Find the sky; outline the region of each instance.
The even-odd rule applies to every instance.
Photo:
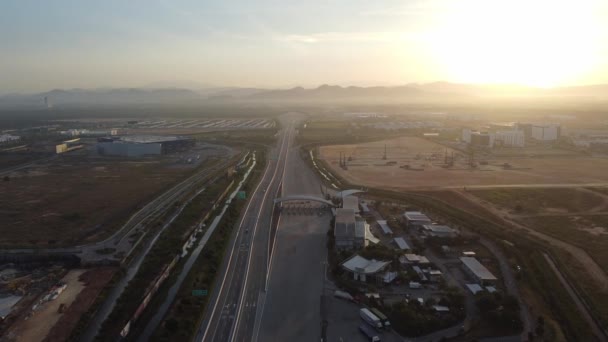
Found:
[[[207,86],[288,87],[299,85],[308,87],[323,84],[362,85],[395,85],[416,82],[448,81],[452,82],[518,84],[548,87],[566,85],[608,83],[608,0],[385,0],[262,0],[192,0],[188,1],[168,0],[56,0],[52,1],[2,0],[0,15],[0,93],[42,91],[59,88],[170,86],[202,87]]]

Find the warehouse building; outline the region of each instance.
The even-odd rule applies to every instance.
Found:
[[[396,245],[400,250],[409,252],[412,250],[403,237],[396,237],[395,239],[394,237],[394,242]]]
[[[458,236],[458,231],[454,229],[444,225],[423,225],[422,230],[426,235],[431,237],[446,238],[453,238]]]
[[[406,211],[403,215],[407,227],[411,229],[411,228],[415,228],[420,227],[426,224],[431,224],[432,222],[430,218],[422,213],[418,211]]]
[[[497,279],[493,274],[474,257],[461,257],[460,259],[464,266],[465,271],[472,277],[481,285],[491,285],[496,283]]]
[[[187,150],[195,145],[195,140],[191,138],[172,136],[141,136],[127,136],[110,141],[102,141],[97,144],[97,150],[100,155],[108,155],[130,157],[138,157],[148,155],[155,155],[168,154]]]

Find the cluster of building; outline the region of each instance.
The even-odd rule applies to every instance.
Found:
[[[377,244],[378,240],[369,232],[369,225],[356,214],[357,210],[352,208],[357,202],[350,199],[343,202],[343,208],[337,209],[335,228],[336,246],[337,250],[351,250],[365,247],[371,241]],[[388,284],[396,278],[397,273],[389,270],[390,261],[368,259],[356,254],[342,263],[342,268],[353,276],[354,280],[379,284]],[[413,253],[413,249],[409,245],[404,237],[394,237],[391,241],[395,249],[402,253],[399,257],[401,267],[415,272],[422,283],[436,283],[441,281],[443,274],[439,269],[435,269],[427,257]],[[404,222],[408,230],[418,233],[423,238],[431,238],[452,239],[459,236],[460,231],[445,225],[435,224],[427,215],[418,211],[406,211],[403,215]],[[475,253],[465,251],[461,255],[453,256],[459,258],[464,270],[475,283],[466,285],[481,287],[485,286],[492,290],[497,278],[475,258]],[[378,219],[378,224],[384,235],[393,235],[392,231],[385,221]],[[413,282],[410,287],[417,288],[421,286],[419,282]],[[444,250],[449,250],[449,246],[443,246]],[[359,229],[357,229],[358,222],[362,222]]]
[[[97,152],[101,155],[133,157],[138,157],[148,155],[159,155],[172,153],[189,149],[195,145],[195,140],[189,137],[167,136],[154,136],[138,135],[136,136],[110,137],[99,138],[96,146]]]
[[[370,226],[359,214],[359,199],[355,196],[344,196],[342,207],[336,209],[336,212],[334,228],[335,244],[337,250],[348,250],[364,248],[370,243],[377,243],[380,241],[370,232]]]
[[[462,129],[462,141],[472,146],[487,147],[491,148],[495,146],[514,147],[525,147],[526,142],[529,138],[539,142],[550,142],[558,140],[561,136],[561,126],[558,124],[548,124],[542,125],[534,124],[516,123],[509,126],[500,126],[504,129],[500,129],[493,131],[475,131],[469,128]]]
[[[9,134],[1,134],[0,137],[0,144],[4,143],[13,142],[20,140],[22,138],[19,136],[17,136]]]
[[[105,130],[98,130],[78,129],[71,129],[64,131],[60,131],[60,134],[74,137],[79,136],[87,136],[91,137],[102,136],[114,136],[118,135],[118,131],[117,129]]]

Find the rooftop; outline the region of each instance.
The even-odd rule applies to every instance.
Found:
[[[377,220],[377,222],[380,227],[384,233],[385,234],[393,234],[393,232],[392,230],[388,225],[386,220]]]
[[[411,249],[403,237],[398,237],[393,239],[395,240],[394,241],[401,250],[407,250]]]
[[[456,230],[447,226],[443,225],[424,225],[423,228],[429,231],[436,233],[456,233]]]
[[[476,294],[476,293],[484,291],[483,290],[483,289],[480,285],[476,284],[466,284],[467,288],[471,291],[472,294]]]
[[[406,211],[403,215],[407,220],[422,221],[426,221],[431,222],[431,220],[429,217],[422,213],[418,211]]]
[[[335,221],[336,223],[347,224],[352,223],[350,224],[355,224],[355,213],[353,209],[337,208],[336,211],[336,217]]]
[[[461,257],[460,259],[466,267],[474,273],[476,277],[482,280],[496,280],[497,278],[484,266],[474,257]]]
[[[357,197],[353,196],[345,196],[343,199],[343,203],[342,207],[346,209],[351,209],[358,213],[359,209],[359,201]]]
[[[125,142],[138,143],[146,144],[147,143],[158,143],[172,141],[184,140],[186,138],[175,136],[165,136],[143,135],[131,135],[129,136],[125,136],[121,137],[121,141]]]
[[[367,274],[373,274],[378,272],[385,268],[391,261],[387,261],[369,260],[365,258],[358,255],[354,255],[342,264],[344,268],[352,272]]]

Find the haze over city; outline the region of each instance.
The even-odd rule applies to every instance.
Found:
[[[359,85],[398,85],[415,82],[501,83],[540,86],[544,87],[604,83],[608,81],[608,2],[602,0],[548,1],[417,0],[413,1],[314,1],[296,2],[274,1],[134,1],[73,2],[64,0],[49,2],[4,0],[0,18],[0,44],[2,48],[0,93],[45,91],[56,88],[149,87],[173,87],[192,88],[233,86],[270,88],[300,86],[310,87],[322,84]]]
[[[440,342],[608,342],[608,0],[234,0],[132,0],[76,1],[4,0],[0,6],[0,342],[166,342],[181,341],[204,342]]]

